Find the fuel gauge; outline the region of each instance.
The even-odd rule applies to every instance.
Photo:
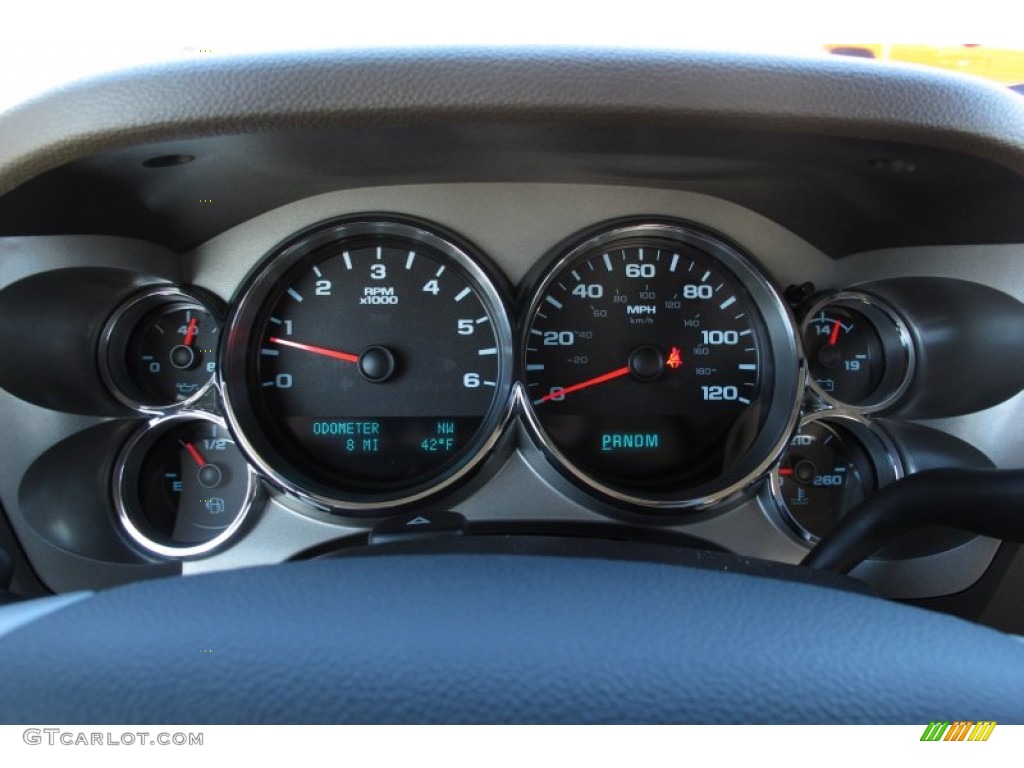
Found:
[[[796,533],[809,542],[815,542],[825,535],[847,511],[882,487],[902,475],[901,464],[889,439],[859,417],[834,411],[823,411],[804,418],[772,474],[771,487],[776,504],[785,521]]]
[[[222,544],[236,532],[251,507],[258,488],[257,479],[220,419],[206,414],[192,413],[156,419],[138,433],[125,447],[115,469],[115,504],[124,530],[135,543],[154,554],[171,557],[181,557],[203,554]]]

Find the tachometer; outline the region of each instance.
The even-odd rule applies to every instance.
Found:
[[[365,510],[423,499],[465,475],[493,445],[509,407],[511,380],[511,328],[502,298],[477,256],[451,238],[419,224],[386,220],[338,222],[304,235],[277,254],[251,279],[230,321],[224,376],[228,417],[250,459],[282,487],[322,507]]]
[[[561,470],[587,489],[618,502],[670,509],[701,507],[724,497],[764,470],[783,445],[796,416],[800,385],[798,348],[787,309],[760,271],[734,247],[691,226],[669,222],[641,222],[612,225],[558,252],[533,293],[521,342],[528,415],[536,440]]]

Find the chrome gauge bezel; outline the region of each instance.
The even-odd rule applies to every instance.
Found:
[[[101,378],[107,388],[120,403],[141,414],[155,416],[168,415],[193,409],[215,387],[216,373],[212,373],[197,391],[184,400],[173,402],[148,402],[133,382],[127,368],[126,354],[129,342],[143,320],[162,306],[177,304],[191,304],[208,313],[220,323],[223,317],[223,309],[211,295],[171,284],[148,288],[130,297],[110,316],[101,332],[98,350],[98,366]],[[215,350],[213,360],[219,356]]]
[[[260,478],[251,466],[247,465],[246,490],[243,506],[234,520],[218,535],[204,543],[187,546],[177,546],[154,540],[136,524],[135,517],[142,512],[134,507],[137,500],[127,484],[137,482],[136,474],[153,444],[168,431],[176,426],[198,421],[210,422],[226,430],[226,420],[209,413],[200,411],[186,411],[152,418],[131,436],[119,453],[114,465],[112,486],[114,507],[121,529],[135,545],[147,553],[170,559],[196,558],[216,551],[232,540],[248,520],[260,493]]]
[[[861,414],[881,414],[897,405],[912,383],[916,364],[916,354],[913,339],[908,324],[896,310],[883,300],[866,293],[852,290],[834,293],[817,301],[808,308],[800,324],[800,339],[804,338],[810,324],[817,314],[833,306],[849,309],[859,313],[869,321],[880,339],[885,359],[886,371],[874,394],[868,401],[857,404],[844,402],[824,390],[813,377],[810,360],[807,366],[807,387],[814,397],[827,406]]]
[[[225,326],[225,342],[222,346],[217,380],[229,429],[246,457],[270,483],[291,497],[316,510],[359,518],[395,513],[395,509],[422,506],[453,491],[479,469],[498,444],[513,414],[514,338],[511,316],[499,273],[491,267],[485,256],[458,236],[432,223],[390,214],[367,214],[316,223],[276,248],[260,262],[241,287]],[[490,316],[496,339],[499,367],[495,395],[479,429],[457,466],[419,485],[391,493],[371,494],[316,487],[316,482],[299,479],[299,472],[290,472],[288,458],[267,440],[248,392],[247,360],[256,330],[253,326],[274,286],[309,254],[327,245],[366,235],[397,238],[422,244],[451,260],[473,285]]]
[[[765,328],[763,359],[771,361],[772,396],[759,433],[743,460],[726,476],[683,492],[646,495],[601,481],[575,465],[549,438],[529,398],[520,389],[520,409],[530,438],[547,464],[574,487],[614,509],[635,512],[659,515],[666,523],[683,515],[707,510],[751,488],[753,483],[767,473],[785,447],[799,416],[805,381],[803,355],[792,312],[761,266],[722,236],[690,222],[674,219],[646,217],[604,223],[581,233],[557,247],[538,264],[539,275],[533,275],[522,314],[517,350],[520,362],[519,380],[528,381],[524,364],[532,320],[552,284],[575,259],[618,241],[640,237],[668,238],[693,245],[718,261],[747,290]]]
[[[801,418],[790,439],[808,424],[819,422],[833,422],[859,442],[871,460],[878,484],[879,489],[903,477],[905,472],[898,448],[882,426],[854,411],[840,408],[830,408],[809,413]],[[806,530],[793,516],[783,498],[780,470],[782,455],[771,471],[768,485],[773,509],[789,534],[808,547],[812,547],[820,541],[819,537]]]

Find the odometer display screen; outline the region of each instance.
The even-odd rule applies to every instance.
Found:
[[[510,328],[499,296],[479,266],[454,244],[433,234],[398,223],[347,225],[315,235],[277,257],[251,287],[252,324],[244,355],[246,389],[243,408],[233,408],[253,456],[290,488],[310,492],[343,506],[393,499],[430,491],[464,469],[479,456],[502,417],[510,387]],[[245,324],[245,302],[231,328],[236,332]]]
[[[723,484],[750,455],[751,448],[762,433],[774,389],[772,344],[759,301],[752,294],[748,263],[728,247],[700,233],[672,226],[632,226],[598,235],[558,257],[537,286],[523,336],[523,375],[538,439],[575,476],[643,498],[686,498],[689,491]]]
[[[309,416],[293,416],[285,419],[282,431],[290,436],[308,460],[320,466],[334,468],[336,472],[344,471],[351,482],[366,483],[372,487],[375,482],[396,483],[415,479],[447,464],[463,450],[480,425],[482,416],[471,416],[326,418]]]

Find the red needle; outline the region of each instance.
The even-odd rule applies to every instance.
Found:
[[[585,381],[550,393],[533,402],[538,404],[555,399],[579,390],[606,382],[628,374],[630,370],[629,366],[624,366],[613,371],[593,378]]]
[[[355,363],[359,361],[359,356],[352,354],[316,346],[291,341],[274,337],[270,337],[269,342],[298,349],[333,358]]]
[[[200,467],[204,467],[206,463],[202,456],[194,446],[192,443],[186,443],[182,442],[181,444],[185,447],[195,462]]]
[[[779,475],[784,476],[794,475],[794,470],[791,468],[779,468]]]
[[[829,339],[828,344],[829,346],[833,346],[837,343],[840,327],[841,329],[841,324],[840,320],[835,320]]]
[[[184,340],[184,344],[186,347],[190,347],[196,333],[198,320],[198,319],[194,317],[190,320]]]

